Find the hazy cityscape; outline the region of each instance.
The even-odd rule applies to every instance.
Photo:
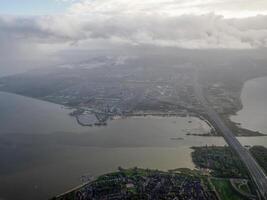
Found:
[[[132,2],[125,0],[54,0],[40,1],[26,0],[24,4],[18,0],[12,0],[0,6],[0,89],[0,194],[0,200],[136,200],[141,199],[156,200],[267,200],[267,49],[267,4],[262,0],[238,2],[223,0],[211,2],[194,0],[190,3],[185,1],[150,0],[139,0]]]

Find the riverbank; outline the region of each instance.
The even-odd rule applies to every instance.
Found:
[[[244,109],[241,97],[242,92],[247,81],[254,80],[250,78],[246,78],[239,81],[235,84],[233,88],[227,88],[230,91],[226,91],[226,88],[223,88],[217,86],[212,88],[206,88],[206,92],[208,91],[213,93],[211,96],[207,94],[207,98],[212,97],[211,106],[215,106],[215,109],[224,121],[227,126],[233,131],[236,136],[250,137],[255,136],[267,136],[262,132],[249,129],[242,126],[242,124],[232,120],[232,117],[238,115],[239,112]],[[220,133],[212,123],[212,119],[209,119],[201,109],[192,109],[188,110],[184,110],[173,112],[157,112],[159,111],[142,112],[142,111],[126,113],[119,115],[111,115],[105,118],[106,120],[129,117],[144,117],[151,116],[168,117],[175,116],[180,117],[184,117],[188,115],[197,117],[206,122],[211,127],[211,131],[209,133],[199,134],[192,133],[188,133],[188,135],[199,136],[220,136]],[[91,126],[95,124],[99,125],[106,124],[105,122],[101,121],[97,123],[84,123],[76,117],[78,123],[83,126]],[[225,95],[222,100],[217,93],[222,90]],[[217,104],[222,107],[218,110],[216,107]],[[224,104],[226,102],[234,102],[230,104]],[[219,103],[223,101],[224,103]]]
[[[228,147],[210,146],[204,147],[193,147],[192,157],[197,169],[192,170],[184,168],[180,168],[166,171],[136,168],[124,169],[120,166],[117,171],[102,175],[60,195],[55,196],[50,200],[63,200],[68,199],[73,200],[79,197],[88,198],[94,198],[98,199],[105,198],[115,198],[119,199],[128,198],[144,199],[155,198],[167,199],[170,197],[184,198],[185,193],[181,191],[190,191],[186,196],[190,196],[195,199],[197,194],[199,195],[199,189],[201,188],[202,199],[228,200],[231,199],[240,200],[257,199],[257,193],[253,184],[248,175],[245,167],[242,163],[237,155]]]
[[[238,111],[235,115],[231,116],[231,121],[236,122],[240,127],[254,131],[258,131],[258,132],[266,134],[267,132],[267,125],[266,121],[267,115],[266,109],[267,105],[267,77],[258,77],[260,78],[252,79],[246,82],[243,88],[241,96],[243,107],[242,109]]]
[[[205,96],[209,103],[212,108],[219,114],[221,118],[224,122],[233,132],[237,136],[251,137],[252,136],[266,136],[267,126],[263,129],[260,127],[254,126],[249,126],[246,124],[251,124],[253,120],[255,125],[263,125],[267,123],[261,122],[261,124],[258,121],[262,120],[267,116],[263,117],[266,105],[267,96],[265,95],[266,91],[265,89],[267,85],[267,80],[266,76],[256,75],[258,76],[247,77],[236,80],[235,84],[231,83],[234,81],[225,82],[224,80],[219,84],[214,83],[212,84],[203,83],[204,91]],[[203,112],[204,117],[209,121],[213,120],[208,118]],[[262,119],[258,120],[259,119],[258,115],[262,115]],[[258,83],[257,80],[265,80],[263,81]],[[244,114],[239,118],[238,118],[240,114]],[[248,89],[247,85],[251,85],[253,83]],[[221,134],[218,132],[219,136]],[[262,102],[261,104],[258,102]]]
[[[193,199],[200,198],[204,200],[208,200],[210,199],[217,200],[219,199],[214,191],[210,191],[207,177],[202,176],[195,171],[185,170],[184,169],[166,172],[157,170],[135,168],[127,169],[119,168],[118,171],[100,176],[95,181],[91,181],[79,188],[74,189],[67,193],[52,198],[51,200],[63,200],[67,199],[74,200],[78,198],[89,199],[164,199],[189,199],[187,198]]]

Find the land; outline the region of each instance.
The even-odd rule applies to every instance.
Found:
[[[210,146],[210,147],[204,146],[206,147],[193,147],[194,150],[192,154],[192,158],[197,168],[198,168],[202,171],[208,169],[208,173],[211,177],[210,179],[215,189],[218,193],[221,199],[256,199],[257,193],[257,187],[254,185],[252,176],[249,175],[248,169],[233,149],[227,146],[223,147]],[[259,159],[263,159],[262,155]]]
[[[240,194],[236,192],[232,186],[230,181],[226,179],[212,179],[211,181],[215,188],[215,189],[218,193],[221,198],[221,199],[228,200],[246,200],[250,199],[250,198]]]
[[[218,161],[211,157],[203,158],[212,162],[211,176],[216,176],[216,179],[210,178],[209,182],[213,183],[214,191],[228,191],[229,181],[234,188],[246,188],[245,184],[239,184],[237,180],[242,179],[248,180],[248,173],[252,180],[257,186],[260,193],[266,198],[266,192],[267,184],[265,175],[253,157],[238,141],[234,136],[261,136],[265,134],[241,128],[239,124],[231,122],[230,116],[235,115],[242,107],[240,96],[243,85],[248,80],[267,75],[266,61],[266,51],[259,51],[209,51],[201,52],[197,51],[179,52],[166,51],[154,52],[152,49],[149,54],[144,52],[131,56],[127,55],[97,56],[88,58],[82,62],[59,66],[1,78],[0,83],[0,90],[36,98],[60,104],[74,109],[71,115],[76,118],[77,122],[83,126],[106,125],[108,120],[118,117],[155,115],[172,116],[196,116],[206,121],[212,128],[210,133],[203,134],[203,136],[222,136],[241,161],[229,151],[225,150],[223,155],[216,154]],[[115,195],[125,195],[125,190],[119,190],[125,186],[114,184]],[[130,193],[126,191],[127,198],[134,199],[143,193],[136,193],[136,189],[132,189]],[[199,187],[199,180],[194,180],[188,184],[192,191]],[[251,153],[258,159],[259,152],[252,148]],[[154,176],[164,180],[163,171]],[[147,191],[146,197],[150,198],[153,192]],[[219,194],[226,199],[230,198],[228,194]],[[97,185],[93,185],[90,190],[98,190]],[[197,160],[205,168],[203,160]],[[112,186],[103,184],[104,188]],[[231,161],[225,159],[226,154]],[[181,195],[178,190],[175,195]],[[168,192],[172,185],[167,190],[162,192]],[[186,195],[195,195],[195,192]],[[245,167],[249,172],[244,172]],[[167,197],[170,193],[164,193]],[[219,148],[214,150],[220,152]],[[248,194],[244,196],[251,198]],[[166,182],[170,181],[166,177]],[[186,188],[182,188],[183,193]],[[113,191],[112,187],[108,189]]]
[[[253,182],[257,188],[257,190],[260,194],[260,195],[263,199],[267,199],[267,179],[262,169],[257,162],[252,156],[241,144],[234,135],[234,134],[231,129],[229,129],[217,112],[210,105],[208,101],[204,96],[202,87],[198,84],[198,75],[196,72],[195,79],[195,91],[196,95],[206,111],[206,115],[210,117],[210,122],[214,125],[215,129],[215,130],[219,130],[221,134],[222,135],[229,146],[239,157],[242,162],[246,167],[248,171]]]
[[[51,199],[55,200],[98,199],[184,199],[241,200],[254,200],[258,199],[256,188],[248,174],[247,169],[233,150],[226,146],[222,147],[214,146],[204,146],[202,147],[193,147],[192,159],[196,166],[196,170],[192,170],[184,168],[165,171],[135,168],[129,169],[118,168],[118,171],[107,174],[101,176],[65,193]],[[262,153],[260,159],[264,158]]]
[[[117,54],[109,56],[98,55],[89,56],[85,60],[74,63],[69,63],[16,75],[0,78],[0,91],[5,91],[49,101],[75,109],[71,114],[82,126],[106,125],[109,120],[118,117],[156,115],[171,116],[182,116],[191,115],[199,117],[207,121],[211,121],[196,96],[194,89],[194,74],[197,68],[199,75],[199,84],[203,87],[203,92],[210,106],[216,111],[227,126],[238,136],[262,136],[262,133],[244,129],[230,120],[230,116],[236,114],[242,107],[240,96],[243,85],[249,79],[267,75],[265,52],[224,52],[208,51],[204,53],[196,51],[182,51],[176,52],[171,49],[160,51],[149,49],[150,53],[140,51],[140,53],[132,52],[125,55]],[[205,136],[221,135],[219,129],[215,132],[205,133]]]
[[[209,169],[211,170],[210,174],[215,177],[226,178],[249,178],[246,167],[245,166],[241,161],[237,154],[229,147],[221,147],[213,146],[207,147],[209,146],[205,147],[192,147],[193,150],[192,155],[192,159],[196,166],[201,169]]]
[[[267,173],[267,148],[262,146],[254,146],[249,149],[251,153],[256,160],[265,172],[266,175]]]
[[[98,177],[96,180],[86,184],[77,189],[71,191],[66,194],[63,194],[53,198],[53,200],[63,200],[94,199],[156,199],[191,199],[208,200],[212,199],[214,200],[218,199],[214,191],[210,190],[205,177],[198,176],[176,171],[177,172],[166,172],[155,170],[133,168],[135,169],[121,169],[117,172],[108,174]]]

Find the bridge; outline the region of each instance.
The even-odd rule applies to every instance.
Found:
[[[198,82],[197,76],[197,72],[194,79],[194,88],[196,97],[203,106],[204,108],[206,113],[210,119],[209,121],[215,126],[215,128],[219,129],[228,145],[238,154],[240,158],[247,168],[253,181],[257,187],[258,190],[261,196],[264,200],[267,200],[267,179],[265,173],[252,156],[248,150],[244,148],[234,135],[232,131],[228,128],[220,117],[209,105],[206,99],[203,94],[203,90],[201,86]]]

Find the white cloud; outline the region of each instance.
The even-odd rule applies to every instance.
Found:
[[[111,15],[124,14],[135,14],[139,13],[167,15],[172,16],[177,16],[186,14],[193,15],[197,15],[210,13],[214,13],[217,15],[222,15],[226,18],[239,18],[244,17],[255,16],[261,14],[267,14],[267,0],[234,0],[236,1],[230,0],[171,0],[136,0],[132,1],[128,0],[80,0],[80,1],[73,3],[69,10],[70,13],[75,14],[88,14],[86,15],[95,14]]]
[[[38,59],[50,61],[57,58],[54,56],[60,51],[70,49],[100,49],[111,48],[122,45],[126,48],[132,45],[140,45],[169,46],[173,47],[193,49],[205,49],[214,48],[237,49],[267,48],[267,14],[265,15],[267,8],[267,0],[191,0],[102,0],[56,0],[63,2],[67,1],[72,4],[66,13],[61,15],[39,16],[0,16],[0,69],[4,60],[5,65],[10,65],[7,63],[16,63],[20,65],[22,59],[31,61],[34,60],[38,63]]]
[[[53,53],[58,50],[63,50],[69,48],[93,48],[100,45],[105,49],[105,45],[115,45],[119,44],[132,45],[142,45],[169,46],[183,48],[203,49],[210,48],[227,48],[234,49],[267,48],[267,15],[259,15],[247,18],[226,18],[219,13],[222,12],[235,12],[239,9],[239,13],[251,12],[262,13],[266,11],[267,1],[255,0],[253,4],[248,0],[237,0],[233,2],[229,0],[194,0],[190,1],[186,0],[136,0],[132,1],[124,0],[79,0],[73,2],[68,11],[63,15],[37,16],[39,17],[3,16],[0,17],[0,52],[10,52],[10,55],[14,55],[14,52],[23,52],[27,46],[31,46],[28,51],[28,55],[34,54],[40,50],[43,52]]]
[[[267,46],[267,26],[266,24],[267,16],[258,16],[249,18],[237,19],[226,19],[221,16],[212,14],[198,15],[164,16],[157,14],[143,14],[139,13],[138,15],[129,15],[121,14],[105,16],[99,15],[95,15],[93,19],[87,16],[67,15],[56,16],[30,17],[26,18],[16,17],[4,17],[0,18],[0,40],[13,40],[40,43],[48,45],[57,43],[74,44],[84,46],[83,41],[94,40],[105,40],[112,43],[120,42],[135,45],[142,45],[149,44],[159,46],[173,46],[187,48],[261,48]]]

